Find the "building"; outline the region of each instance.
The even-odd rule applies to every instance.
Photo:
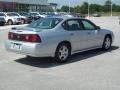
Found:
[[[56,3],[49,3],[49,4],[53,9],[55,13],[57,10],[57,8],[58,4]]]
[[[36,11],[40,12],[44,12],[46,10],[46,6],[50,5],[48,4],[48,0],[0,0],[0,11],[8,12],[17,11],[33,12],[37,12]]]

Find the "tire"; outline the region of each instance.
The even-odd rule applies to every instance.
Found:
[[[12,25],[13,24],[12,20],[8,20],[8,25]]]
[[[55,58],[56,62],[61,63],[66,62],[70,56],[71,54],[71,49],[69,45],[65,43],[63,43],[59,45],[58,46],[55,53]]]
[[[102,48],[104,50],[109,50],[111,47],[112,41],[111,37],[107,35],[104,40]]]

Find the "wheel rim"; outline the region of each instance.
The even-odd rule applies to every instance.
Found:
[[[68,57],[69,51],[67,46],[61,46],[58,53],[58,56],[61,61],[65,61]]]
[[[13,23],[10,21],[7,23],[10,25]]]
[[[24,24],[24,20],[21,20],[21,23]]]
[[[110,48],[111,44],[111,42],[110,38],[106,38],[105,41],[105,49],[106,49]]]

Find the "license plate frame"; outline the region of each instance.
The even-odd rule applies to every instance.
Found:
[[[16,43],[11,43],[11,49],[18,50],[22,50],[22,44]]]

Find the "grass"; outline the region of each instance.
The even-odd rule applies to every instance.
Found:
[[[111,16],[111,13],[109,12],[107,13],[103,13],[100,15],[105,16]],[[120,12],[113,12],[113,16],[120,16]]]
[[[111,16],[111,12],[106,13],[102,12],[104,13],[101,13],[101,16]],[[120,16],[120,12],[113,12],[113,16]],[[93,16],[93,14],[90,14],[90,16]],[[88,16],[87,13],[86,16]]]

